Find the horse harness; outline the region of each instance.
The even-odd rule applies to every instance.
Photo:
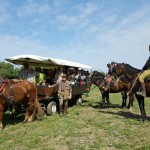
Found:
[[[0,96],[3,100],[5,102],[9,102],[11,106],[12,105],[14,104],[14,90],[13,85],[10,85],[10,91],[8,97],[4,96],[3,94],[6,89],[5,90],[6,82],[4,81],[0,83]]]

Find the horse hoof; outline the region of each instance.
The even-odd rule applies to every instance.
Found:
[[[22,122],[25,123],[27,122],[27,119],[26,119]]]
[[[43,118],[39,116],[35,117],[37,118],[37,120],[41,121]]]
[[[0,130],[3,130],[3,125],[0,125]]]
[[[130,112],[134,111],[133,110],[130,106],[129,111]]]
[[[32,122],[33,121],[30,117],[27,121],[28,122]]]
[[[140,118],[141,123],[142,122],[145,122],[145,118]]]

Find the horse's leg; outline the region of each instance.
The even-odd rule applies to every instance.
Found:
[[[106,92],[102,93],[102,108],[105,108],[105,93]]]
[[[9,107],[9,111],[10,117],[12,120],[15,116],[15,115],[13,111],[13,106],[11,105]]]
[[[0,103],[0,129],[3,129],[3,125],[2,121],[3,117],[3,107]]]
[[[133,106],[134,95],[130,96],[129,94],[129,96],[128,109],[131,109]]]
[[[30,114],[30,108],[29,106],[26,110],[25,114],[25,118],[23,122],[24,123],[26,123],[28,121]]]
[[[32,101],[28,103],[30,104],[29,108],[29,117],[27,121],[29,122],[34,121],[37,110],[35,107],[34,101],[33,103]]]
[[[32,114],[34,113],[33,109],[34,111],[33,106],[33,104],[32,106],[30,101],[29,104],[29,105],[26,110],[25,114],[25,118],[23,122],[26,123],[28,121],[32,121]]]
[[[121,91],[122,100],[122,104],[121,107],[124,107],[124,102],[123,91]]]
[[[146,114],[145,110],[144,106],[145,108],[144,103],[144,97],[142,96],[140,96],[136,94],[136,98],[137,98],[140,110],[141,114],[141,119],[140,120],[144,122],[146,118]]]
[[[105,96],[106,97],[107,105],[108,109],[110,105],[109,96],[109,92],[107,90]]]
[[[32,109],[31,107],[30,114],[28,120],[28,122],[34,121],[35,120],[35,116],[37,112],[37,108],[33,107]]]
[[[122,99],[122,105],[121,106],[122,108],[126,106],[127,96],[127,95],[126,91],[121,91]]]
[[[30,121],[34,121],[36,113],[37,112],[35,108],[35,97],[36,99],[35,94],[34,92],[36,91],[30,91],[27,96],[27,98],[29,102],[29,106],[26,111],[25,121],[32,122]]]

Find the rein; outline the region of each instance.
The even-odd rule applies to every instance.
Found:
[[[98,76],[92,77],[93,76],[89,77],[89,79],[90,83],[95,85],[90,91],[95,89],[96,85],[98,87],[100,87],[101,84],[105,79],[102,80],[102,82],[98,84],[97,85],[97,81],[93,81],[90,79],[94,78],[92,79],[98,79],[96,80],[102,79],[102,76]]]
[[[130,85],[132,83],[129,82],[128,84],[123,82],[120,78],[122,76],[119,77],[115,74],[113,72],[113,74],[117,79],[115,83],[120,81],[122,83],[125,85]]]
[[[132,90],[134,87],[134,86],[136,83],[138,79],[141,74],[141,73],[136,76],[138,77],[136,77],[131,81],[130,81],[126,78],[129,82],[129,84],[124,83],[124,82],[121,81],[118,76],[114,73],[112,74],[117,78],[125,85],[129,85],[130,84],[131,85],[132,85],[130,89],[127,93],[128,96]],[[125,74],[124,70],[122,70],[123,72],[123,74]]]
[[[6,84],[7,83],[3,82],[0,88],[0,94],[2,92]]]
[[[127,95],[129,95],[133,88],[138,79],[141,74],[139,74],[131,83],[133,82],[133,84],[130,84],[133,86],[131,87],[129,92],[127,92]]]
[[[12,85],[10,85],[10,92],[8,97],[4,96],[4,93],[6,89],[5,87],[6,86],[6,82],[3,82],[0,89],[0,96],[6,102],[9,101],[12,106],[14,101],[14,90]],[[5,90],[4,90],[5,89]],[[4,92],[3,91],[4,91]]]

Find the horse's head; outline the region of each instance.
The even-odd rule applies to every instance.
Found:
[[[117,64],[113,66],[112,70],[112,74],[114,74],[116,76],[120,76],[124,74],[125,68],[125,67],[124,63],[117,63]]]
[[[117,65],[113,67],[113,71],[112,71],[114,75],[119,77],[119,76],[123,75],[129,80],[127,81],[131,81],[135,79],[140,71],[142,70],[138,69],[137,69],[133,67],[128,64],[124,63],[117,63],[119,64],[115,64]]]
[[[89,76],[88,79],[87,85],[87,89],[90,90],[91,85],[94,84],[97,86],[99,86],[99,85],[104,78],[105,76],[103,72],[96,71],[92,71]]]
[[[104,77],[105,76],[103,72],[100,72],[95,70],[90,73],[90,77],[99,77],[97,76],[101,77],[99,76]]]

